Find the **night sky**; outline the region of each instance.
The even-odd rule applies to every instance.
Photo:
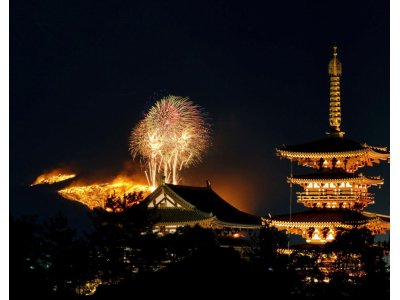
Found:
[[[10,1],[10,208],[12,213],[42,213],[41,205],[46,206],[46,212],[61,210],[60,199],[45,203],[21,197],[16,191],[25,187],[44,171],[59,167],[67,167],[91,178],[110,180],[124,169],[143,179],[139,163],[133,162],[128,151],[128,138],[131,130],[156,100],[170,94],[188,97],[207,111],[212,125],[212,146],[201,164],[184,171],[182,184],[203,186],[208,178],[214,189],[229,202],[240,209],[259,215],[289,213],[289,189],[286,179],[290,171],[290,162],[276,158],[275,148],[284,145],[298,144],[322,138],[329,129],[329,88],[328,63],[332,56],[332,45],[336,41],[343,70],[341,82],[342,128],[347,138],[377,146],[390,146],[389,97],[389,1],[167,1],[42,1]],[[389,213],[389,164],[383,164],[361,171],[370,175],[382,175],[386,180],[382,189],[372,188],[376,195],[376,204],[368,207],[369,211]],[[312,171],[296,167],[294,173]],[[294,211],[304,210],[302,206],[295,204]]]

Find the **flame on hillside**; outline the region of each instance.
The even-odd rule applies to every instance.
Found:
[[[105,203],[107,199],[111,196],[118,198],[123,198],[125,195],[130,194],[142,192],[144,197],[151,193],[150,187],[146,185],[139,184],[131,179],[127,177],[123,176],[118,176],[113,182],[109,183],[97,183],[89,185],[76,185],[63,189],[58,192],[61,196],[69,200],[77,201],[87,206],[91,209],[98,207],[105,207]]]
[[[50,172],[47,172],[37,177],[36,179],[30,186],[45,184],[52,184],[70,179],[76,177],[76,174],[70,173],[63,173],[63,171],[59,170],[54,170]]]

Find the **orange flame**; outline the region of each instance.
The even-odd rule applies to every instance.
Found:
[[[138,192],[142,192],[144,197],[151,193],[150,186],[140,184],[127,177],[123,176],[119,176],[110,183],[97,183],[89,185],[73,186],[63,189],[58,192],[61,196],[69,200],[77,201],[87,206],[91,209],[98,207],[104,207],[106,200],[109,196],[122,197],[127,194]]]
[[[43,184],[52,184],[70,179],[76,177],[76,174],[72,173],[63,174],[62,170],[57,169],[43,174],[37,177],[36,179],[30,186],[38,185]]]

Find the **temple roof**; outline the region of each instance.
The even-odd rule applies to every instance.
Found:
[[[351,139],[336,137],[328,137],[323,139],[314,141],[307,143],[296,145],[284,146],[276,150],[279,151],[293,152],[312,153],[321,153],[344,152],[350,152],[363,150],[368,149],[373,149],[376,153],[386,154],[390,153],[384,149],[386,148],[373,147],[350,140]]]
[[[336,170],[338,171],[330,172],[328,171],[308,174],[298,175],[293,176],[288,178],[289,182],[297,183],[320,182],[331,182],[335,181],[340,182],[344,181],[351,182],[363,182],[371,184],[383,184],[383,180],[379,177],[365,176],[361,173],[357,174],[344,172],[340,170]]]
[[[199,223],[204,222],[211,221],[216,218],[211,215],[212,214],[207,214],[197,210],[189,210],[182,208],[160,208],[155,210],[154,218],[157,223],[161,224],[165,224],[192,223]]]
[[[365,224],[373,220],[378,220],[386,222],[390,222],[390,217],[388,216],[367,212],[361,212],[345,209],[314,209],[306,211],[297,213],[284,215],[280,215],[272,217],[272,223],[279,222],[302,223],[338,223],[348,225],[356,225]]]
[[[212,213],[212,215],[216,216],[219,221],[233,224],[238,224],[261,225],[261,218],[241,211],[234,207],[223,199],[209,187],[198,187],[167,184],[165,186],[170,189],[179,196],[202,212],[207,213]]]

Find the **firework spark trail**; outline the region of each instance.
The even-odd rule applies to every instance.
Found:
[[[186,97],[182,97],[170,95],[156,102],[146,115],[132,131],[130,138],[130,151],[133,157],[140,156],[146,167],[146,176],[151,187],[157,186],[157,176],[161,174],[165,176],[165,182],[176,184],[180,181],[179,171],[201,161],[203,155],[209,144],[209,125],[205,120],[205,116],[200,107],[196,105]]]

